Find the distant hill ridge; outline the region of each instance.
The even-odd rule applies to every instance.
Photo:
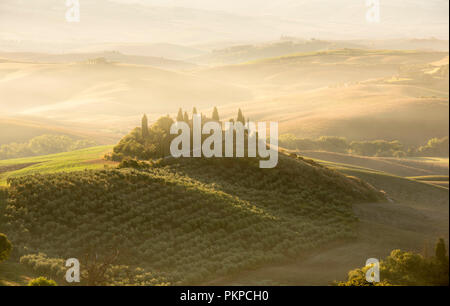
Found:
[[[55,54],[45,53],[21,52],[16,53],[10,52],[0,52],[0,58],[4,58],[10,61],[14,60],[19,61],[38,63],[66,63],[83,62],[95,59],[102,58],[109,62],[115,62],[127,64],[147,65],[165,69],[192,69],[198,66],[197,65],[182,61],[170,59],[163,57],[136,55],[129,55],[116,51],[105,51],[101,52],[66,53]]]

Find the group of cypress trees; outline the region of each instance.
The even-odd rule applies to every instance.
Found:
[[[142,118],[141,125],[142,135],[143,139],[147,139],[149,136],[148,119],[145,113]],[[190,123],[193,121],[189,117],[188,113],[185,111],[183,112],[182,108],[179,108],[176,120],[180,122],[185,122]],[[208,121],[210,120],[220,122],[220,118],[219,113],[217,107],[214,107],[212,113],[211,118],[204,117],[202,113],[201,115],[203,121]],[[236,122],[241,122],[245,126],[246,120],[241,109],[239,107]],[[192,113],[194,115],[198,114],[197,108],[194,106]],[[234,123],[235,121],[233,118],[229,120]]]
[[[169,115],[161,117],[149,127],[148,116],[144,114],[141,121],[141,128],[134,128],[129,134],[122,138],[114,148],[111,154],[106,155],[106,158],[115,161],[121,161],[125,158],[134,158],[143,159],[167,157],[170,153],[170,144],[175,136],[170,134],[171,125],[175,122]],[[221,123],[219,113],[217,107],[214,108],[210,118],[200,113],[202,120],[202,124],[209,121],[215,121]],[[187,123],[192,126],[192,116],[190,119],[187,112],[180,108],[177,115],[177,121],[182,121]],[[230,119],[231,122],[240,122],[245,126],[246,120],[240,108],[236,119]],[[198,114],[197,108],[193,107],[192,114],[194,115]]]

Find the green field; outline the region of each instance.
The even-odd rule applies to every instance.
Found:
[[[113,163],[103,160],[104,153],[110,152],[113,146],[107,145],[103,146],[93,147],[75,151],[54,154],[42,156],[4,160],[0,160],[0,186],[5,186],[7,178],[28,175],[36,173],[44,174],[45,173],[68,172],[78,171],[86,169],[97,169],[104,168],[104,166]]]

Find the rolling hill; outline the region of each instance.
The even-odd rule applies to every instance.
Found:
[[[102,169],[106,166],[112,166],[117,163],[107,161],[103,159],[104,155],[112,150],[112,146],[98,146],[74,151],[40,156],[4,160],[0,160],[0,186],[6,186],[8,177],[9,178],[24,176],[39,173],[46,173],[69,172],[79,171],[87,169]]]
[[[418,177],[432,175],[448,175],[449,167],[447,158],[429,158],[425,157],[409,158],[401,158],[373,157],[361,156],[337,153],[321,151],[301,151],[300,154],[307,157],[317,160],[326,161],[332,163],[352,165],[356,167],[370,169],[374,171],[377,171],[405,177]]]
[[[447,97],[432,96],[436,91],[418,87],[393,85],[389,84],[363,83],[333,88],[325,88],[271,98],[264,98],[254,101],[223,106],[220,110],[224,117],[234,116],[234,110],[238,107],[242,107],[248,117],[255,121],[272,121],[276,119],[279,123],[280,133],[291,133],[299,137],[312,138],[323,136],[338,136],[353,140],[374,140],[378,139],[393,140],[399,140],[403,143],[419,145],[434,137],[443,137],[448,135],[448,114],[449,106]]]
[[[236,65],[231,65],[202,70],[197,73],[225,82],[244,84],[254,92],[255,100],[231,104],[221,108],[221,113],[226,117],[233,115],[233,110],[240,106],[252,120],[261,121],[278,120],[281,133],[290,132],[300,137],[343,136],[353,140],[369,140],[376,139],[399,140],[405,143],[416,144],[426,141],[429,137],[443,137],[448,135],[448,54],[443,52],[363,50],[347,50],[340,50],[295,54],[287,56],[272,58]]]
[[[213,105],[219,106],[221,117],[227,119],[235,116],[235,110],[240,107],[252,120],[279,121],[281,133],[293,133],[300,137],[343,136],[351,140],[371,140],[375,139],[398,140],[406,144],[419,144],[431,138],[448,136],[448,52],[343,49],[294,54],[239,64],[197,69],[181,72],[160,69],[151,66],[104,62],[60,63],[55,64],[8,62],[0,63],[0,89],[4,95],[8,106],[5,110],[9,116],[25,115],[60,121],[78,130],[82,126],[92,133],[120,134],[133,126],[137,116],[147,113],[151,122],[161,115],[174,112],[180,106],[188,110],[195,106],[202,112],[210,112]],[[48,92],[49,85],[54,89]]]
[[[123,251],[119,264],[130,266],[136,278],[135,282],[116,276],[117,284],[193,284],[244,269],[286,260],[330,241],[351,239],[356,222],[351,211],[351,203],[378,201],[384,199],[383,195],[360,180],[348,178],[315,164],[282,156],[278,168],[267,171],[259,169],[255,160],[170,160],[152,164],[149,168],[138,170],[129,169],[87,170],[82,172],[43,174],[13,178],[9,182],[6,218],[1,228],[8,234],[20,255],[43,252],[51,258],[73,257],[88,248],[95,248],[100,255],[112,247]],[[45,267],[47,258],[39,258],[40,268]],[[50,210],[55,213],[52,217],[44,212]],[[118,272],[124,273],[123,266]]]
[[[102,58],[109,62],[117,62],[125,64],[146,65],[158,68],[172,70],[187,70],[196,68],[197,65],[186,62],[171,59],[161,56],[157,57],[153,56],[131,55],[124,54],[112,49],[113,51],[94,52],[51,54],[50,53],[12,52],[0,52],[0,57],[10,61],[34,63],[75,63],[86,62],[90,60]]]
[[[12,239],[22,256],[21,265],[13,268],[28,275],[36,273],[58,279],[64,275],[64,258],[80,254],[81,250],[93,249],[101,256],[103,250],[120,249],[121,255],[117,263],[109,272],[112,284],[137,284],[141,285],[182,284],[236,285],[243,284],[324,285],[335,279],[342,279],[350,268],[367,256],[385,256],[393,247],[421,251],[424,244],[439,236],[448,237],[448,190],[365,167],[348,164],[281,156],[279,166],[273,170],[259,169],[253,160],[185,159],[153,162],[140,169],[127,168],[77,171],[88,167],[108,148],[100,147],[83,152],[41,157],[37,160],[10,160],[10,165],[24,165],[23,169],[11,169],[14,178],[10,181],[7,212],[8,216],[1,227]],[[380,200],[385,197],[375,190],[383,190],[390,201]],[[11,229],[23,228],[23,233]],[[25,162],[38,164],[24,166]],[[33,171],[32,166],[42,167]],[[50,227],[59,231],[49,231]]]
[[[225,0],[111,0],[81,1],[80,20],[69,20],[66,14],[72,1],[54,0],[25,1],[0,0],[0,208],[0,244],[6,235],[14,247],[0,258],[0,285],[26,285],[31,278],[44,276],[62,285],[126,286],[267,285],[326,285],[345,278],[350,269],[363,266],[368,258],[384,259],[392,250],[401,249],[423,255],[425,265],[401,270],[405,283],[418,284],[423,280],[415,277],[425,270],[434,285],[435,269],[448,268],[445,246],[449,240],[449,160],[448,156],[449,94],[448,0],[382,0],[380,20],[369,18],[379,4],[352,0]],[[275,168],[261,168],[260,158],[173,158],[172,118],[193,128],[195,113],[207,122],[278,122],[279,146]],[[67,258],[80,260],[82,284],[66,283]],[[434,258],[428,258],[437,239],[442,238]],[[215,149],[227,150],[223,139],[214,142]],[[193,153],[198,137],[194,137],[188,151]],[[238,144],[230,150],[237,155]],[[245,131],[244,140],[253,139]]]
[[[15,245],[20,263],[8,263],[9,268],[30,275],[38,273],[61,281],[64,274],[64,258],[80,256],[86,252],[94,252],[101,258],[113,250],[120,250],[118,260],[108,271],[108,284],[122,285],[233,284],[255,284],[323,285],[345,276],[345,272],[363,258],[374,256],[382,257],[394,247],[420,251],[423,245],[438,237],[448,237],[448,188],[436,186],[434,181],[448,179],[448,160],[424,158],[404,159],[358,157],[341,154],[312,151],[301,153],[315,160],[281,153],[278,166],[273,169],[260,169],[256,159],[165,159],[139,163],[132,169],[132,163],[115,164],[101,158],[112,147],[99,147],[73,152],[0,162],[1,182],[8,178],[7,197],[0,209],[5,211],[0,230],[6,232]],[[13,277],[6,282],[15,282]]]
[[[267,58],[271,58],[290,54],[306,52],[315,52],[319,51],[340,49],[347,48],[360,49],[365,46],[353,42],[341,41],[330,41],[311,39],[313,40],[289,39],[282,39],[279,41],[256,44],[248,44],[246,45],[238,44],[224,48],[218,49],[214,49],[210,52],[199,56],[190,58],[189,60],[198,64],[219,65],[237,64]]]
[[[389,50],[344,49],[322,51],[304,52],[252,61],[240,64],[220,66],[202,70],[198,73],[219,80],[226,80],[230,82],[249,86],[260,90],[267,86],[267,91],[274,90],[280,95],[287,91],[318,88],[326,86],[342,84],[392,76],[397,74],[402,65],[426,64],[440,60],[449,54],[445,52],[436,52]]]
[[[258,60],[289,55],[297,53],[303,53],[344,49],[386,50],[412,50],[433,51],[448,52],[448,41],[436,39],[403,39],[381,40],[337,40],[303,39],[292,37],[281,37],[280,40],[262,43],[244,44],[235,43],[224,47],[215,47],[210,52],[189,58],[190,61],[200,64],[215,65],[226,65],[243,63]]]
[[[355,263],[364,263],[367,258],[382,258],[388,255],[392,249],[399,249],[413,251],[426,255],[432,253],[437,237],[444,237],[448,242],[449,230],[448,224],[449,220],[449,193],[448,188],[444,188],[412,179],[401,177],[385,172],[374,170],[376,161],[366,158],[372,168],[357,166],[354,160],[346,159],[346,163],[329,161],[316,159],[313,160],[327,167],[368,182],[377,189],[384,191],[388,198],[388,202],[354,204],[352,210],[359,220],[354,240],[344,243],[331,243],[292,261],[269,265],[204,282],[204,285],[220,285],[233,286],[252,285],[256,286],[275,285],[298,285],[317,286],[330,285],[333,281],[345,279],[349,270],[353,269]],[[334,152],[329,155],[321,155],[318,157],[333,159]],[[448,171],[448,159],[441,161],[442,167],[446,166]],[[410,163],[415,161],[401,160],[397,163]],[[378,165],[385,166],[385,162],[381,158]],[[440,179],[448,178],[439,175]],[[396,172],[395,165],[391,169]],[[428,179],[438,179],[434,176]],[[336,154],[336,158],[343,158]],[[440,162],[434,159],[435,164]],[[433,163],[433,159],[428,162]]]
[[[17,116],[13,117],[7,116],[0,116],[0,129],[2,132],[0,135],[0,145],[7,144],[14,142],[19,143],[24,143],[37,136],[46,134],[59,135],[65,135],[77,139],[81,138],[94,140],[99,144],[110,144],[114,143],[123,136],[126,131],[116,127],[110,127],[104,128],[91,123],[87,123],[81,126],[81,125],[74,123],[57,121],[40,117],[40,118],[29,116]]]
[[[182,103],[190,109],[193,105],[200,107],[213,103],[218,105],[235,101],[249,99],[252,95],[246,88],[220,83],[213,80],[182,73],[155,68],[150,66],[113,63],[40,64],[32,63],[0,63],[0,89],[4,98],[1,105],[7,105],[5,111],[9,114],[18,114],[52,119],[80,125],[96,125],[99,130],[110,130],[126,127],[138,116],[145,112],[150,114],[151,119],[175,109]]]
[[[203,47],[166,43],[102,43],[98,44],[91,44],[70,50],[74,53],[93,53],[104,52],[109,50],[113,50],[127,55],[131,55],[154,58],[162,58],[180,61],[186,61],[190,58],[199,56],[208,53],[208,48]]]

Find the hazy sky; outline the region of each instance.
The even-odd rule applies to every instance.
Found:
[[[228,0],[224,1],[212,0],[110,0],[117,2],[131,4],[139,4],[153,6],[185,7],[189,8],[226,11],[235,14],[240,14],[250,16],[255,16],[268,15],[301,19],[311,17],[325,20],[338,19],[346,17],[359,10],[366,8],[366,0]],[[428,19],[434,19],[438,22],[443,21],[448,23],[448,14],[449,0],[379,0],[381,10],[386,14],[386,18],[393,18],[402,20],[411,18]]]
[[[33,42],[38,45],[54,43],[75,44],[86,44],[106,42],[165,42],[183,44],[192,44],[216,41],[258,41],[276,39],[283,35],[305,38],[340,39],[383,38],[448,38],[449,0],[380,0],[379,22],[369,23],[366,17],[367,13],[366,0],[189,0],[80,0],[80,23],[68,23],[65,18],[67,9],[65,0],[0,0],[0,49],[6,49],[11,42]]]

